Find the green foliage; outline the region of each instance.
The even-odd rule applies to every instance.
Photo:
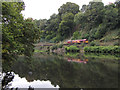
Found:
[[[90,46],[99,46],[99,43],[95,41],[91,41],[93,42],[90,42]]]
[[[79,26],[79,30],[81,33],[81,38],[85,38],[89,40],[90,41],[92,41],[96,39],[100,39],[105,36],[106,32],[108,32],[117,28],[119,28],[118,23],[118,8],[114,5],[116,4],[112,4],[104,6],[103,3],[99,2],[90,2],[89,5],[83,5],[81,12],[77,13],[74,18],[74,22],[76,23],[76,26]],[[82,33],[85,31],[87,33]],[[77,36],[76,37],[77,39]]]
[[[59,30],[58,28],[59,35],[64,37],[64,39],[71,36],[74,25],[73,18],[74,20],[74,15],[71,13],[66,13],[62,18],[62,20],[60,24],[59,25]]]
[[[115,8],[115,4],[113,4],[105,6],[104,11],[103,23],[105,24],[107,28],[112,29],[114,29],[118,23],[118,10],[119,9]]]
[[[77,4],[69,2],[67,2],[67,3],[62,5],[58,10],[60,15],[67,13],[73,13],[74,15],[79,12],[79,6]]]
[[[65,46],[65,50],[68,52],[78,52],[80,49],[76,46],[70,45],[72,46],[66,47]]]
[[[107,31],[103,29],[105,28],[102,28],[99,24],[99,26],[96,33],[95,34],[95,38],[98,39],[102,38],[106,32]]]
[[[22,37],[22,32],[23,28],[22,30],[23,25],[22,22],[23,22],[23,18],[21,14],[20,15],[20,11],[24,9],[23,7],[24,3],[20,2],[22,3],[15,3],[5,2],[3,3],[2,4],[2,38],[3,42],[2,43],[2,52],[3,58],[7,60],[10,59],[12,60],[15,55],[18,54],[22,54],[22,53],[24,50],[23,46],[20,42],[21,37],[20,39],[21,35]],[[18,9],[19,8],[21,9]]]
[[[95,42],[91,42],[90,45],[91,46],[95,46]]]
[[[31,18],[24,20],[22,15],[21,12],[23,9],[24,11],[24,3],[22,2],[6,2],[2,3],[2,40],[3,38],[2,47],[2,51],[3,59],[7,60],[11,60],[15,59],[18,55],[24,54],[26,56],[30,57],[32,54],[34,50],[34,45],[33,45],[39,38],[39,32],[38,28],[36,28],[34,24],[32,19]]]
[[[47,52],[43,50],[39,50],[35,49],[34,53],[35,51],[35,53],[42,52]]]
[[[58,45],[58,48],[62,48],[63,46],[62,42],[61,44]]]
[[[51,35],[47,35],[45,38],[46,40],[50,40],[52,38]]]
[[[76,25],[80,24],[82,29],[84,27],[86,22],[86,18],[87,18],[84,13],[80,12],[76,14],[74,18],[74,23],[75,21]]]
[[[91,46],[89,47],[84,47],[84,51],[87,52],[94,52],[107,53],[120,53],[120,47],[118,46]]]
[[[119,21],[119,14],[118,16],[119,7],[118,9],[119,4],[117,3],[104,6],[105,5],[101,2],[89,2],[89,4],[87,5],[83,5],[81,10],[79,12],[79,7],[77,4],[69,2],[66,2],[68,3],[62,5],[58,10],[59,13],[58,14],[54,14],[50,16],[50,19],[46,20],[47,19],[34,20],[36,26],[39,27],[40,32],[41,32],[40,36],[41,40],[39,41],[48,41],[56,43],[57,42],[62,41],[65,39],[69,38],[73,36],[72,40],[73,39],[80,39],[84,38],[89,40],[90,41],[94,41],[94,40],[103,38],[106,34],[108,32],[114,30],[118,28],[118,29],[120,28]],[[115,36],[118,37],[119,35]]]
[[[64,56],[66,56],[77,58],[75,57],[79,56],[80,53],[76,52],[72,53],[74,52],[68,52],[64,54],[66,55]]]
[[[50,16],[50,19],[46,20],[45,19],[35,20],[34,21],[37,27],[39,27],[39,28],[41,32],[41,36],[40,34],[41,40],[39,41],[45,41],[43,40],[53,42],[55,43],[63,40],[71,36],[72,36],[73,31],[72,31],[74,27],[74,15],[79,12],[79,6],[77,4],[69,2],[65,3],[67,4],[63,4],[59,9],[58,8],[59,14],[54,14]],[[43,31],[45,32],[42,32]]]
[[[52,51],[57,49],[58,47],[59,46],[55,45],[51,47]]]
[[[59,41],[62,41],[63,39],[64,38],[59,35],[51,39],[51,42],[56,43]]]
[[[81,35],[79,31],[75,31],[73,34],[73,40],[76,39],[81,39]]]

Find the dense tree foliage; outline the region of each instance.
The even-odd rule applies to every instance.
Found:
[[[73,13],[74,15],[78,13],[79,11],[79,6],[77,4],[69,2],[67,2],[67,3],[62,5],[58,10],[60,15],[62,15],[66,13]]]
[[[105,6],[102,2],[89,2],[89,4],[87,5],[83,5],[81,9],[82,10],[79,10],[79,6],[77,4],[69,2],[66,2],[68,3],[62,5],[58,10],[58,14],[55,14],[51,15],[50,19],[46,20],[47,19],[37,20],[35,21],[37,24],[41,33],[41,41],[58,42],[63,40],[67,38],[78,39],[85,38],[89,40],[90,41],[96,40],[97,39],[101,39],[105,36],[107,32],[118,29],[118,31],[120,26],[119,13],[119,2],[116,2]],[[118,36],[119,35],[119,31],[116,35]]]
[[[33,21],[29,19],[24,20],[22,15],[21,12],[23,9],[24,11],[24,3],[22,2],[5,2],[3,3],[2,4],[2,41],[3,39],[2,46],[2,51],[3,59],[8,60],[14,59],[17,55],[24,54],[27,56],[31,56],[33,49],[33,42],[34,44],[39,37],[39,30],[37,30],[37,29],[34,25]]]
[[[19,39],[22,35],[22,29],[21,29],[23,26],[22,21],[23,23],[23,18],[21,14],[20,15],[20,11],[24,9],[23,7],[24,3],[15,3],[5,2],[7,3],[2,3],[2,16],[3,14],[2,19],[2,41],[3,39],[2,48],[3,58],[7,59],[6,58],[10,59],[9,58],[9,56],[14,54],[16,53],[20,53],[24,50],[21,49],[23,49],[21,43],[19,43],[19,40],[21,39]]]
[[[62,5],[58,10],[59,13],[58,14],[54,14],[49,17],[51,18],[47,20],[45,19],[36,20],[34,21],[36,24],[38,28],[39,26],[40,33],[41,31],[41,37],[40,35],[41,40],[39,41],[43,41],[56,42],[61,41],[67,38],[72,36],[73,30],[75,24],[74,23],[74,15],[78,13],[79,11],[79,6],[77,4],[69,2],[66,2],[68,3]]]
[[[62,20],[60,24],[59,25],[58,34],[59,32],[60,36],[64,36],[62,38],[64,39],[71,36],[74,25],[74,15],[71,13],[66,13],[62,18]]]
[[[117,29],[119,30],[119,22],[118,24],[119,19],[118,10],[119,10],[118,5],[118,1],[117,4],[112,4],[114,3],[104,6],[105,5],[101,2],[91,2],[87,5],[83,5],[83,6],[80,12],[76,14],[74,18],[74,22],[77,24],[75,25],[79,27],[78,28],[77,30],[79,30],[73,33],[75,34],[73,34],[74,36],[78,31],[80,32],[82,33],[79,33],[78,38],[75,37],[77,36],[73,37],[75,36],[72,37],[78,39],[81,38],[79,37],[84,38],[85,38],[91,41],[97,39],[101,39],[107,32]],[[116,35],[118,35],[117,33]]]

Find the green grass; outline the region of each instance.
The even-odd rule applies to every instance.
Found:
[[[47,52],[44,50],[36,50],[36,48],[34,52],[36,53],[37,52]]]

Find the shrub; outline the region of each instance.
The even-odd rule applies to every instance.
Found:
[[[108,53],[120,53],[120,47],[118,46],[91,46],[89,47],[84,47],[84,51],[87,52],[95,52]]]
[[[65,50],[68,52],[78,52],[79,50],[80,49],[76,46],[71,45],[70,47],[65,47]]]

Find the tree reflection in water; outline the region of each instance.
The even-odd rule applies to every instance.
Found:
[[[2,81],[2,85],[3,89],[9,88],[8,87],[12,84],[8,84],[14,79],[14,75],[13,72],[6,72],[8,73],[4,73]]]
[[[69,62],[65,59],[69,58],[65,56],[42,54],[38,54],[38,56],[33,57],[32,60],[28,61],[23,57],[21,57],[15,62],[11,68],[12,69],[14,73],[19,74],[20,77],[24,77],[26,78],[28,82],[35,80],[41,80],[47,81],[47,80],[51,81],[51,84],[55,86],[59,85],[60,88],[117,88],[118,86],[118,61],[113,59],[109,59],[93,58],[88,58],[88,60],[86,64],[83,63]],[[77,59],[83,60],[83,61],[87,59],[83,56],[78,55]],[[80,58],[81,57],[83,58]]]

